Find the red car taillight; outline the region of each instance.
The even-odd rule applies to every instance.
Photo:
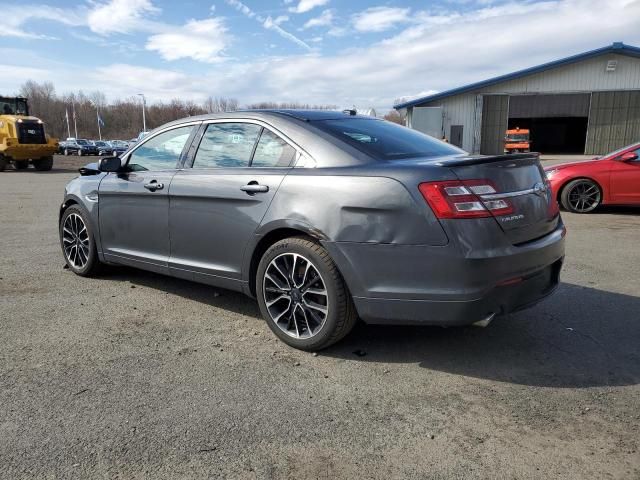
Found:
[[[513,207],[507,199],[482,200],[479,195],[493,194],[498,193],[491,181],[485,180],[470,180],[458,181],[451,181],[426,182],[419,185],[419,190],[434,212],[437,218],[445,219],[454,218],[470,218],[489,217],[493,215],[504,215],[513,213]]]

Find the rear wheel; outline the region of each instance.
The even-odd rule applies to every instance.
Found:
[[[71,271],[81,276],[91,276],[97,274],[100,267],[100,264],[95,243],[94,237],[87,214],[78,206],[73,205],[64,212],[60,222],[59,231],[61,244],[65,261]]]
[[[4,171],[6,168],[7,164],[7,160],[1,154],[0,157],[0,172]]]
[[[579,179],[569,182],[563,189],[561,195],[561,204],[567,210],[574,213],[588,213],[596,209],[600,204],[602,200],[602,193],[598,184],[591,180],[587,179]]]
[[[345,283],[335,264],[322,246],[308,238],[300,237],[292,237],[280,241],[271,246],[263,255],[257,270],[256,291],[261,312],[271,329],[282,341],[295,348],[310,351],[323,349],[339,341],[351,331],[357,320],[357,315],[352,300]]]
[[[52,169],[53,165],[53,156],[47,156],[49,157],[44,157],[32,161],[35,169],[39,171],[48,171]]]
[[[28,168],[28,160],[23,160],[19,161],[15,161],[14,160],[13,165],[16,170],[23,170]]]

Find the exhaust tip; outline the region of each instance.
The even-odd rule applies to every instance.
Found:
[[[488,326],[496,315],[495,313],[491,313],[485,318],[475,322],[471,324],[474,326],[484,328]]]

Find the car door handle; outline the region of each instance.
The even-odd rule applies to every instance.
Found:
[[[159,183],[155,180],[152,180],[152,181],[144,185],[145,186],[143,187],[152,192],[154,192],[157,190],[161,190],[165,187],[163,183]]]
[[[239,188],[241,190],[251,195],[258,193],[265,193],[269,191],[269,187],[265,185],[261,185],[256,182],[250,182],[250,183]]]

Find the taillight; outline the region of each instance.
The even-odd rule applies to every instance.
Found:
[[[552,218],[559,214],[559,205],[557,199],[553,195],[553,191],[549,180],[546,180],[545,183],[549,193],[549,197],[548,214],[549,218]]]
[[[450,181],[428,182],[419,184],[419,190],[434,212],[437,218],[447,219],[452,218],[470,218],[489,217],[493,215],[504,215],[513,213],[513,207],[507,199],[483,200],[479,196],[498,193],[491,181],[485,180],[469,180],[459,181]]]

